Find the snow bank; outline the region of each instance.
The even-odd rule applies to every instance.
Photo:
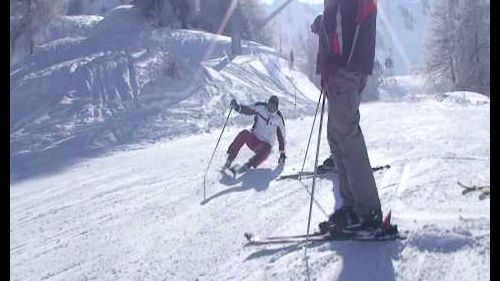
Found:
[[[470,105],[476,106],[488,104],[490,103],[490,98],[484,95],[478,93],[465,91],[458,91],[456,92],[449,92],[436,94],[434,95],[435,99],[443,103],[447,104]]]

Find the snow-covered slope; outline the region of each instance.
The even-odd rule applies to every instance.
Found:
[[[62,18],[47,29],[48,37],[52,40],[36,48],[35,53],[11,71],[10,105],[11,109],[11,161],[15,173],[23,173],[27,165],[31,165],[31,154],[47,153],[56,149],[65,149],[65,154],[72,150],[75,154],[89,147],[107,148],[119,144],[148,141],[206,131],[219,126],[225,121],[225,111],[231,99],[235,98],[244,103],[265,100],[272,95],[280,96],[283,112],[288,116],[299,116],[313,111],[317,90],[302,73],[288,69],[287,63],[273,49],[251,42],[243,42],[244,55],[230,61],[226,54],[230,49],[230,38],[191,30],[153,29],[132,6],[120,6],[103,18],[94,16],[76,16]],[[232,123],[249,124],[246,120],[230,118]]]
[[[479,200],[476,192],[463,195],[457,181],[473,185],[489,185],[490,177],[490,103],[466,103],[429,96],[413,102],[368,103],[361,106],[362,125],[372,165],[392,165],[387,171],[375,173],[384,213],[392,209],[394,222],[409,233],[408,240],[393,242],[339,242],[318,244],[308,248],[306,258],[304,248],[296,245],[247,247],[242,234],[246,231],[267,235],[303,233],[306,229],[311,181],[277,181],[276,159],[273,155],[259,168],[235,181],[224,177],[217,171],[224,161],[226,147],[242,127],[235,125],[226,128],[208,176],[206,201],[202,201],[203,173],[220,131],[192,135],[140,147],[131,147],[92,159],[86,159],[46,176],[14,183],[10,188],[10,280],[326,280],[490,280],[490,199]],[[288,130],[287,149],[288,158],[282,174],[296,172],[301,166],[312,117],[292,119],[285,115]],[[316,189],[312,220],[313,228],[332,211],[335,203],[331,179],[319,179]],[[245,147],[236,161],[242,162],[252,154]],[[323,137],[320,158],[326,157],[328,149]],[[306,167],[310,169],[313,164],[313,157],[309,157]],[[472,94],[462,94],[463,99],[475,98]]]
[[[335,242],[314,245],[307,250],[297,245],[246,247],[243,233],[247,231],[262,235],[296,234],[305,232],[309,207],[311,181],[277,181],[279,175],[297,172],[302,164],[318,91],[304,75],[290,69],[275,50],[250,42],[244,42],[244,55],[229,61],[225,53],[231,45],[227,37],[186,30],[153,29],[129,6],[121,6],[104,17],[83,16],[62,18],[47,30],[48,42],[37,48],[35,54],[11,71],[11,94],[10,280],[21,280],[394,280],[490,280],[490,201],[473,191],[464,195],[458,181],[470,185],[490,185],[490,98],[468,92],[441,93],[430,96],[422,96],[422,78],[413,75],[393,77],[396,83],[385,85],[381,92],[384,101],[361,105],[362,127],[373,167],[390,163],[391,168],[375,174],[384,212],[392,209],[393,221],[409,233],[408,240],[392,242]],[[204,187],[203,175],[227,114],[229,101],[234,97],[244,103],[267,99],[272,94],[279,95],[287,128],[287,162],[283,170],[276,167],[277,147],[263,165],[234,181],[217,172],[225,159],[225,151],[236,134],[251,123],[251,118],[234,113],[220,143]],[[317,181],[311,226],[325,219],[338,201],[336,179],[321,178]],[[252,155],[245,146],[236,161],[243,162]],[[328,148],[323,135],[320,160],[327,156]],[[313,169],[312,147],[306,168]],[[201,197],[205,186],[207,193],[206,201]]]

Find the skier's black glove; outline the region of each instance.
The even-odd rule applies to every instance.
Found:
[[[230,104],[231,108],[232,108],[237,111],[241,110],[240,109],[240,106],[236,101],[235,99],[232,99]]]
[[[311,23],[311,32],[315,34],[318,34],[320,30],[321,26],[322,19],[322,15],[321,14],[317,16],[314,21],[312,25]]]
[[[278,162],[279,164],[283,164],[285,162],[286,156],[284,152],[281,152],[280,155]]]

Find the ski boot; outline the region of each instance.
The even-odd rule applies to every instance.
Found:
[[[234,178],[238,177],[237,176],[245,173],[251,169],[247,162],[246,164],[242,165],[244,166],[235,165],[229,168],[229,169],[232,173]]]
[[[327,234],[325,233],[330,233],[331,236],[336,238],[341,237],[350,237],[353,232],[345,231],[346,228],[350,228],[357,227],[361,224],[359,216],[353,211],[351,207],[342,207],[336,210],[329,218],[328,221],[321,222],[319,225],[320,233]]]
[[[317,170],[319,173],[323,173],[333,171],[337,170],[336,169],[335,162],[333,158],[334,157],[328,157],[323,163],[317,167]]]

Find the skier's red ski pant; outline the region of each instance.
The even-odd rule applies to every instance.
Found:
[[[227,152],[232,160],[233,159],[236,158],[237,154],[245,143],[250,149],[256,153],[249,161],[248,164],[252,167],[256,167],[266,160],[269,155],[271,151],[271,146],[266,142],[259,140],[254,134],[247,130],[242,130],[233,141],[229,147]]]

